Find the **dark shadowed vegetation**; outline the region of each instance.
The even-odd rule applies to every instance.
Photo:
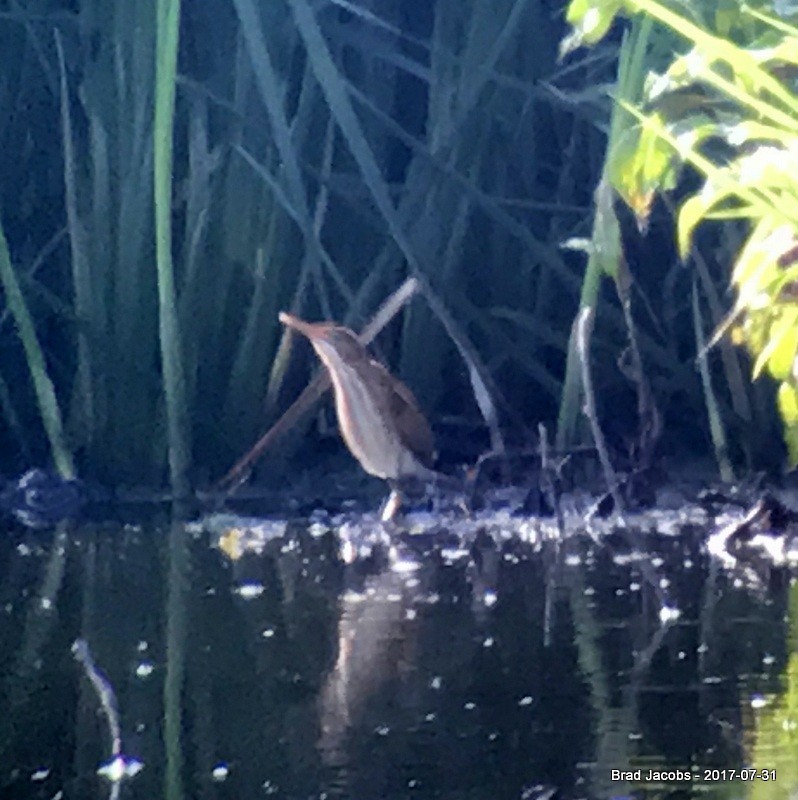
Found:
[[[0,798],[369,798],[437,800],[663,797],[796,797],[798,495],[789,480],[762,480],[798,462],[798,34],[787,3],[692,0],[0,0],[0,774]],[[332,382],[344,441],[366,472],[391,488],[382,512],[361,474],[336,468],[341,443],[317,403]],[[438,487],[396,520],[408,477]],[[256,488],[222,508],[257,460]],[[402,380],[371,362],[372,351]]]
[[[300,391],[305,379],[292,355],[276,314],[286,308],[306,319],[335,319],[359,329],[408,274],[426,287],[377,340],[378,352],[416,393],[451,459],[472,459],[489,445],[462,346],[465,341],[484,365],[506,443],[517,448],[533,444],[541,420],[568,445],[591,437],[582,417],[577,343],[570,333],[581,305],[596,311],[589,353],[597,413],[617,466],[645,466],[658,454],[716,455],[722,470],[781,467],[785,459],[773,381],[749,382],[752,369],[775,377],[782,414],[795,420],[794,323],[795,181],[734,189],[762,141],[794,155],[794,146],[774,136],[795,131],[794,31],[770,9],[713,13],[714,2],[689,4],[690,32],[652,12],[628,24],[607,16],[583,38],[601,42],[558,59],[558,44],[569,33],[564,3],[516,0],[313,2],[309,0],[140,0],[0,1],[0,271],[3,305],[0,342],[0,457],[4,473],[53,462],[65,477],[76,471],[106,485],[171,483],[180,493],[218,478]],[[744,247],[782,236],[765,281],[771,304],[763,317],[751,307]],[[695,130],[690,170],[680,173],[668,144],[687,123]],[[712,332],[729,319],[753,354],[753,361],[725,337],[705,353]],[[713,41],[731,49],[685,76],[693,45],[706,49]],[[463,341],[455,344],[426,296],[453,320]],[[572,3],[569,20],[578,26],[590,4]],[[748,53],[756,62],[749,72],[728,53]],[[741,139],[730,136],[730,118],[749,125]],[[702,194],[682,205],[704,179],[716,192]],[[729,318],[731,269],[739,301]],[[652,94],[654,69],[671,83]],[[707,216],[724,219],[692,233],[696,222]],[[779,55],[755,59],[766,42]]]

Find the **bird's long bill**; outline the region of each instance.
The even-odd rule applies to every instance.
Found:
[[[312,324],[308,323],[289,313],[285,312],[280,312],[278,318],[281,323],[301,333],[312,341],[317,334]]]
[[[280,312],[278,318],[280,322],[306,336],[326,367],[333,370],[339,365],[343,363],[336,349],[326,339],[324,333],[325,327],[318,324],[306,322],[295,316],[286,312]]]

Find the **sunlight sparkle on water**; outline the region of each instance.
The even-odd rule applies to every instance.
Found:
[[[108,779],[111,783],[118,783],[124,779],[135,777],[144,767],[143,762],[131,757],[130,758],[120,754],[115,757],[111,760],[101,765],[97,770],[97,774]]]
[[[756,694],[751,697],[750,704],[753,709],[758,710],[763,708],[768,705],[768,701],[762,694]]]
[[[391,567],[392,571],[399,574],[405,574],[414,572],[420,569],[420,564],[417,560],[405,557],[401,557],[392,564]]]
[[[262,595],[266,588],[260,582],[248,582],[240,585],[234,590],[238,595],[247,600],[254,599]]]
[[[152,662],[141,662],[137,667],[135,673],[137,677],[142,678],[147,678],[152,674],[154,670],[154,666]]]

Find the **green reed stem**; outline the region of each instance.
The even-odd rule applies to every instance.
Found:
[[[157,9],[154,138],[154,189],[158,288],[160,349],[165,391],[170,477],[173,492],[178,497],[186,497],[189,491],[188,476],[191,454],[185,377],[175,287],[174,270],[172,256],[171,204],[176,73],[180,10],[180,0],[158,0]]]
[[[37,337],[32,317],[27,306],[14,270],[11,264],[7,242],[0,224],[0,277],[10,311],[15,321],[19,336],[24,349],[41,416],[50,445],[55,466],[61,476],[68,479],[74,478],[76,473],[72,456],[67,444],[60,411],[53,384],[47,370],[46,362]]]

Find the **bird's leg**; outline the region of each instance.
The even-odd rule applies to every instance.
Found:
[[[431,482],[426,485],[427,496],[431,498],[433,513],[439,514],[447,508],[451,508],[452,504],[457,508],[465,513],[470,515],[470,506],[468,492],[469,488],[467,475],[461,476],[454,476],[436,472]]]
[[[388,483],[390,487],[391,491],[388,497],[384,503],[380,515],[381,522],[387,522],[392,520],[398,512],[402,504],[402,494],[398,482],[389,479]]]

